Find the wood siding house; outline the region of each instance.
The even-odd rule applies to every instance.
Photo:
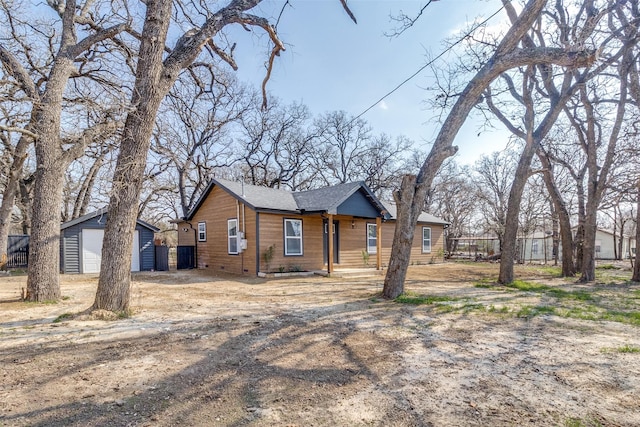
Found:
[[[102,243],[107,214],[105,208],[94,212],[64,223],[61,227],[60,244],[60,268],[62,273],[100,273]],[[154,233],[160,230],[144,221],[138,220],[136,224],[132,254],[132,266],[131,271],[149,271],[155,269]]]
[[[395,206],[382,204],[363,182],[350,183],[301,192],[294,192],[251,185],[215,178],[208,186],[191,212],[178,223],[178,246],[195,246],[196,268],[250,275],[269,272],[311,271],[323,270],[331,273],[338,268],[352,268],[373,267],[380,269],[387,265],[390,256],[395,224]],[[425,213],[418,220],[410,262],[425,264],[443,259],[444,239],[443,232],[446,222]]]

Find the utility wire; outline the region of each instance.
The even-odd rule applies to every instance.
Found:
[[[385,99],[391,95],[419,74],[424,70],[451,50],[471,35],[479,28],[487,23],[497,15],[505,8],[503,6],[487,18],[475,26],[455,42],[448,47],[434,58],[421,67],[415,72],[400,83],[367,108],[362,112],[352,119],[352,122],[358,119],[368,112]]]

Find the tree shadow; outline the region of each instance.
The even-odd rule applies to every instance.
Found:
[[[26,422],[30,425],[39,426],[156,424],[160,425],[199,424],[238,426],[245,425],[282,425],[291,421],[311,423],[320,416],[323,425],[344,425],[348,407],[335,412],[336,405],[367,388],[386,387],[380,380],[381,369],[394,361],[400,364],[403,343],[391,337],[376,335],[375,346],[360,339],[368,332],[358,327],[359,322],[370,323],[391,317],[386,304],[371,308],[369,300],[356,300],[323,309],[297,310],[270,317],[250,317],[243,321],[229,316],[198,323],[182,321],[173,324],[170,331],[156,331],[139,338],[99,340],[62,346],[58,342],[48,345],[36,344],[12,349],[11,354],[0,355],[3,364],[30,357],[51,359],[50,371],[37,373],[25,386],[28,393],[40,397],[40,403],[30,403],[0,415],[0,421],[9,424]],[[172,350],[193,360],[187,366],[164,375],[153,374],[138,388],[124,387],[115,391],[108,377],[94,378],[91,372],[104,371],[102,365],[125,365],[141,358],[156,357],[160,372],[171,362]],[[61,377],[78,377],[81,382],[84,375],[103,384],[94,392],[77,396],[72,402],[48,404],[44,400],[56,400],[46,392],[47,388],[59,389]],[[396,405],[376,407],[376,418],[393,419]],[[414,413],[402,415],[414,425],[430,425]],[[400,402],[405,399],[398,395],[394,399]]]

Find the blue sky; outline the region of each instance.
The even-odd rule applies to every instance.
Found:
[[[443,40],[457,33],[478,17],[484,19],[500,8],[501,4],[498,0],[458,0],[436,1],[429,5],[415,26],[396,38],[385,37],[384,33],[392,31],[396,24],[390,21],[389,15],[403,11],[413,17],[427,1],[352,0],[348,2],[358,21],[356,26],[342,9],[339,0],[290,0],[279,23],[278,33],[288,49],[275,62],[274,71],[268,86],[269,91],[286,102],[298,101],[306,104],[314,115],[334,110],[344,110],[353,115],[359,114],[426,63],[426,51],[435,56],[443,50]],[[424,103],[427,93],[422,88],[430,84],[431,69],[427,68],[416,77],[363,116],[377,133],[383,132],[393,136],[404,135],[415,141],[426,152],[439,127],[431,120],[436,112],[426,110]],[[240,80],[259,85],[264,75],[268,37],[260,30],[248,33],[237,27],[228,35],[238,43],[235,54],[240,69],[237,74]],[[455,142],[460,148],[457,160],[462,163],[473,163],[480,154],[503,149],[507,141],[504,133],[495,131],[478,135],[478,122],[471,118],[463,128]],[[285,1],[266,0],[254,11],[275,21]],[[503,13],[491,21],[491,26],[507,20]]]

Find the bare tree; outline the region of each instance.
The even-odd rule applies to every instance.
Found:
[[[48,22],[32,22],[31,14],[26,20],[20,17],[29,11],[18,9],[18,5],[2,2],[0,6],[8,29],[6,37],[0,41],[0,59],[5,71],[31,102],[31,118],[22,133],[28,132],[34,142],[37,165],[33,198],[32,229],[29,259],[30,265],[27,286],[27,299],[35,301],[54,300],[60,297],[58,277],[59,265],[59,241],[60,213],[64,172],[71,161],[80,156],[88,143],[111,126],[106,116],[79,115],[79,111],[89,111],[94,104],[83,90],[83,81],[92,79],[103,83],[108,80],[99,62],[104,59],[106,42],[128,29],[127,21],[114,16],[112,22],[95,13],[89,4],[81,7],[73,0],[47,2],[59,16]],[[83,117],[82,122],[73,119],[72,115],[64,117],[67,128],[63,127],[63,109],[64,105],[74,105],[73,117]],[[68,88],[69,79],[74,79],[74,85]]]
[[[194,27],[179,38],[169,53],[165,52],[169,28],[173,14],[173,2],[169,0],[147,1],[143,28],[140,34],[140,45],[134,87],[114,175],[112,195],[110,200],[103,244],[103,254],[99,283],[92,309],[103,309],[122,312],[129,309],[131,253],[135,223],[145,166],[156,115],[162,101],[173,85],[181,72],[193,64],[206,46],[213,52],[235,66],[232,56],[216,46],[213,39],[226,25],[239,24],[247,27],[260,28],[268,34],[274,45],[268,64],[273,64],[274,57],[285,48],[267,19],[247,12],[259,4],[262,0],[232,0],[225,6],[217,10],[203,10],[206,6],[202,3],[193,2],[187,6],[195,8],[193,14],[206,17],[202,24],[196,24],[183,4],[176,12],[188,14],[182,18]],[[346,2],[342,2],[343,7],[348,10]]]
[[[515,159],[519,156],[514,150],[507,150],[503,152],[495,152],[489,155],[482,156],[474,165],[474,180],[475,190],[473,194],[478,198],[478,209],[483,220],[484,230],[494,233],[498,237],[499,249],[502,253],[503,246],[510,188],[515,174]]]
[[[240,135],[237,140],[239,168],[251,184],[265,186],[273,188],[288,188],[292,190],[306,189],[312,187],[317,174],[316,170],[313,166],[312,151],[313,135],[309,129],[310,114],[307,107],[301,104],[295,103],[288,105],[282,105],[278,99],[272,99],[266,109],[255,109],[244,115],[241,121]]]
[[[471,177],[471,172],[469,166],[460,166],[451,158],[441,168],[435,178],[425,206],[427,211],[447,221],[449,225],[446,230],[446,252],[450,254],[457,251],[459,238],[463,236],[466,229],[479,208],[481,197],[477,197],[477,187]]]
[[[179,211],[177,216],[185,216],[192,209],[201,193],[217,170],[227,168],[235,162],[232,129],[256,102],[256,96],[241,85],[232,76],[216,67],[202,67],[182,76],[171,90],[161,109],[152,139],[149,165],[156,165],[157,170],[147,170],[145,180],[146,206],[152,203],[149,197],[164,200],[165,196],[158,193],[177,191],[179,200]],[[159,172],[164,169],[163,164],[167,167],[165,173]]]
[[[372,138],[371,128],[365,120],[360,118],[356,119],[347,115],[346,111],[335,111],[324,114],[315,120],[313,132],[316,136],[314,158],[319,175],[325,185],[355,181],[360,177],[360,171],[357,165],[359,160],[363,158],[369,150],[369,144]]]
[[[462,91],[447,116],[430,151],[417,176],[406,175],[403,179],[401,187],[395,195],[398,211],[398,215],[392,249],[392,254],[385,279],[383,294],[386,298],[395,298],[403,292],[411,245],[418,216],[423,208],[425,199],[435,175],[444,160],[453,155],[458,149],[452,145],[455,136],[487,86],[502,73],[512,68],[542,63],[552,63],[569,67],[588,66],[595,60],[595,52],[586,52],[582,46],[574,49],[557,48],[531,49],[518,47],[523,37],[538,17],[547,1],[540,0],[530,0],[499,43],[494,52],[480,68]],[[510,7],[510,2],[503,0],[505,8]]]

